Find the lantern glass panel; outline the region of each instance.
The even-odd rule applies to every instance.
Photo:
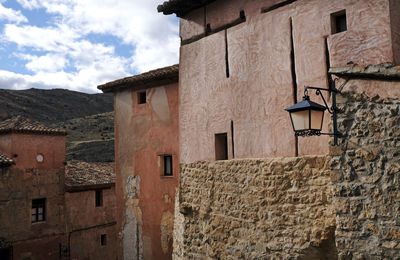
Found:
[[[295,131],[307,129],[309,129],[309,110],[302,110],[304,111],[300,111],[292,112],[290,113],[293,125]]]
[[[324,111],[321,111],[311,110],[311,129],[320,130],[321,130],[322,126],[323,116]]]

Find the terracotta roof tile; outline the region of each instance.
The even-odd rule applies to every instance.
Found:
[[[16,116],[1,122],[0,123],[0,134],[4,134],[13,132],[14,133],[31,133],[38,134],[59,135],[66,135],[66,131],[60,129],[49,127],[37,122],[33,122],[28,119],[24,118],[20,116]]]
[[[177,83],[179,78],[179,64],[170,66],[150,71],[138,75],[127,77],[103,84],[97,87],[104,92],[109,92],[117,90],[124,88],[129,88],[142,89],[146,88],[153,87],[175,83]]]
[[[92,162],[92,163],[80,161],[67,161],[65,180],[66,187],[83,187],[100,185],[109,184],[114,184],[115,182],[114,163]]]
[[[166,1],[162,4],[157,7],[158,12],[162,12],[163,14],[167,15],[175,13],[178,17],[181,17],[192,10],[196,9],[209,3],[214,1],[216,0],[168,0],[170,1]]]
[[[5,154],[0,153],[0,168],[5,167],[12,166],[10,165],[15,164],[15,162],[4,155]]]

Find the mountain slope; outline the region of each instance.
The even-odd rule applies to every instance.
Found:
[[[107,162],[114,161],[114,140],[113,117],[113,94],[89,94],[61,89],[47,90],[34,89],[24,90],[8,90],[0,89],[0,121],[4,120],[13,116],[19,115],[37,122],[67,130],[68,135],[66,140],[67,156],[67,160],[80,160],[92,162]]]
[[[8,90],[0,89],[0,121],[16,115],[20,115],[25,117],[48,125],[55,124],[60,122],[95,114],[113,111],[113,96],[109,94],[87,94],[63,89],[45,90],[38,89],[18,90]]]

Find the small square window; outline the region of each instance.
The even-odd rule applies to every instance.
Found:
[[[103,206],[103,195],[102,190],[96,190],[95,193],[95,205],[96,207],[100,207]]]
[[[46,199],[44,198],[40,199],[36,199],[32,200],[31,218],[31,222],[33,223],[45,221],[46,219],[46,214],[45,216],[46,210]]]
[[[222,133],[218,134],[215,134],[215,156],[216,160],[227,160],[228,158],[227,136],[227,133]]]
[[[173,168],[172,163],[173,163],[172,159],[172,155],[164,155],[163,158],[164,172],[164,176],[172,176],[173,174]]]
[[[102,234],[101,237],[101,245],[104,246],[107,244],[107,238],[106,234]]]
[[[347,11],[344,10],[331,14],[331,30],[332,34],[334,34],[342,32],[347,31],[347,25],[346,12]]]
[[[145,104],[146,102],[146,92],[144,91],[142,92],[138,92],[138,104]]]

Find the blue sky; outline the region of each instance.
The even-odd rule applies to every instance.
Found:
[[[44,88],[42,89],[62,88],[90,93],[98,92],[97,85],[123,77],[133,75],[157,68],[177,63],[179,49],[178,20],[174,15],[166,16],[156,12],[157,5],[163,2],[162,0],[0,0],[0,88],[13,89]]]

